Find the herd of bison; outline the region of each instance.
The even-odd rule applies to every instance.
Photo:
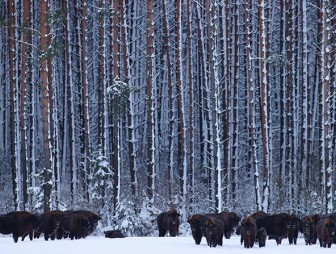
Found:
[[[266,244],[266,239],[274,239],[279,246],[283,238],[288,238],[289,244],[296,244],[299,232],[303,234],[306,246],[316,244],[318,239],[321,247],[330,248],[332,243],[336,243],[336,213],[325,215],[315,214],[306,216],[302,218],[286,213],[268,214],[262,211],[258,211],[242,219],[234,212],[225,211],[220,213],[194,214],[188,218],[187,222],[189,223],[193,239],[198,246],[204,236],[208,246],[213,247],[223,244],[223,237],[229,239],[233,233],[241,236],[240,241],[246,248],[251,248],[256,244],[263,248]],[[67,238],[74,239],[84,238],[90,234],[96,229],[100,216],[92,212],[85,210],[76,210],[62,211],[55,210],[39,214],[34,214],[27,211],[16,211],[0,215],[0,234],[12,234],[15,243],[20,237],[23,241],[27,235],[32,240],[39,237],[42,233],[45,240],[51,239],[51,240]],[[180,220],[180,214],[175,208],[168,211],[160,213],[157,217],[157,224],[159,231],[159,236],[162,237],[169,233],[169,236],[177,236],[179,232]],[[122,238],[125,236],[118,230],[103,231],[106,238]]]
[[[284,238],[288,238],[289,244],[296,244],[299,232],[303,234],[306,245],[314,245],[319,240],[320,247],[330,248],[332,243],[336,243],[336,213],[325,215],[316,214],[310,215],[300,218],[298,216],[286,213],[268,214],[262,211],[258,211],[242,219],[234,212],[225,212],[218,213],[196,214],[189,217],[187,221],[190,225],[192,236],[197,245],[201,244],[202,237],[205,237],[208,246],[215,247],[218,245],[222,246],[224,237],[228,240],[234,232],[239,235],[241,244],[244,244],[244,248],[252,248],[256,243],[261,247],[266,246],[266,239],[274,239],[279,246]],[[157,222],[159,230],[159,236],[163,237],[168,231],[170,236],[177,236],[179,228],[179,214],[175,208],[160,214],[157,218]]]

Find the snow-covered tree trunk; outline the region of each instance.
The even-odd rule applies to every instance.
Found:
[[[331,69],[330,71],[331,65],[330,57],[331,45],[329,44],[330,36],[330,17],[329,15],[330,11],[328,1],[323,0],[321,4],[321,8],[319,13],[320,27],[319,31],[321,40],[320,45],[321,52],[320,53],[321,91],[321,123],[321,145],[320,143],[321,159],[322,187],[323,203],[324,207],[323,212],[328,213],[333,212],[333,192],[332,183],[331,154],[329,150],[331,149],[331,141],[332,135],[330,127],[331,120],[330,117],[331,114],[330,109],[331,94],[330,93]]]
[[[193,57],[192,38],[192,23],[191,25],[192,19],[192,5],[190,0],[186,0],[187,15],[187,47],[188,51],[187,56],[187,68],[188,72],[187,79],[189,91],[188,93],[189,97],[189,130],[188,128],[189,136],[189,149],[188,182],[190,187],[188,188],[189,198],[188,202],[191,206],[195,205],[194,199],[195,191],[195,175],[194,152],[194,91],[193,72],[192,55]]]
[[[26,129],[27,123],[27,83],[28,79],[27,75],[28,70],[27,66],[28,60],[27,62],[28,46],[28,33],[24,30],[22,34],[22,41],[21,64],[21,71],[20,104],[20,129],[21,133],[20,134],[21,138],[20,142],[21,148],[20,147],[21,152],[20,157],[21,157],[22,179],[22,190],[23,196],[22,205],[24,211],[27,207],[28,197],[27,188],[28,178],[27,155],[27,127]],[[30,21],[30,0],[24,2],[23,7],[23,24],[27,27]]]
[[[110,108],[109,118],[110,126],[110,134],[111,152],[112,154],[111,159],[111,163],[113,167],[113,173],[114,171],[113,180],[113,190],[114,202],[113,204],[114,208],[118,207],[120,203],[120,169],[119,160],[120,162],[119,154],[120,148],[119,144],[120,140],[119,132],[120,112],[118,103],[114,102],[112,98],[109,108]],[[121,65],[120,60],[120,56],[121,26],[120,27],[121,17],[121,10],[120,1],[113,0],[113,7],[114,10],[113,15],[113,24],[110,26],[113,28],[111,33],[113,36],[112,42],[113,48],[113,78],[112,82],[116,81],[120,82],[120,75],[121,77],[120,68]]]
[[[184,91],[185,88],[184,83],[184,79],[183,75],[184,71],[182,60],[182,41],[183,37],[182,30],[182,5],[181,0],[177,0],[176,3],[176,58],[176,82],[178,97],[177,104],[178,102],[178,117],[179,121],[178,134],[178,141],[179,147],[178,154],[179,154],[181,186],[182,204],[182,214],[186,216],[187,200],[187,190],[188,180],[187,176],[188,172],[187,165],[187,157],[186,149],[187,149],[185,144],[186,140],[185,134],[186,134],[185,106]]]
[[[146,65],[146,123],[147,156],[147,193],[149,201],[149,207],[154,205],[155,179],[155,160],[154,156],[155,150],[155,144],[154,140],[155,136],[153,132],[154,130],[154,118],[153,95],[154,73],[154,62],[155,58],[154,41],[154,0],[148,0],[147,3],[147,38]]]
[[[42,100],[42,105],[43,127],[42,131],[43,135],[43,146],[44,150],[43,165],[43,203],[43,211],[50,211],[51,191],[51,163],[52,159],[51,155],[50,130],[50,121],[51,107],[49,98],[50,94],[49,88],[50,86],[49,74],[48,63],[48,51],[47,53],[48,45],[48,31],[49,31],[47,18],[48,14],[48,3],[43,0],[40,1],[41,7],[41,24],[40,31],[41,35],[40,42],[40,48],[41,54],[40,58],[41,70],[41,78]]]
[[[256,139],[256,124],[255,120],[256,116],[255,107],[256,101],[255,96],[256,98],[255,91],[256,91],[255,82],[254,72],[252,70],[252,62],[253,64],[251,52],[252,48],[251,35],[250,25],[251,19],[250,7],[246,1],[244,7],[246,17],[245,28],[246,34],[245,32],[246,49],[247,67],[246,74],[247,72],[248,92],[248,98],[247,103],[248,111],[249,137],[249,154],[248,158],[249,162],[248,164],[251,168],[251,172],[253,173],[254,183],[255,197],[256,205],[255,210],[262,210],[262,198],[260,186],[260,172],[259,163],[257,155],[257,148],[258,150]]]
[[[174,162],[175,164],[174,157],[174,145],[173,138],[174,140],[173,127],[173,84],[172,80],[173,72],[172,74],[171,51],[169,41],[169,32],[168,17],[166,12],[167,6],[166,0],[162,0],[163,21],[163,25],[164,47],[166,56],[167,72],[168,107],[168,122],[169,120],[168,127],[168,153],[169,162],[167,166],[167,170],[169,186],[168,187],[168,196],[171,202],[172,200],[173,191],[172,189],[175,182],[174,179]]]
[[[82,92],[81,100],[82,110],[83,114],[82,119],[83,126],[82,131],[82,153],[84,157],[83,160],[83,177],[84,181],[83,188],[87,201],[89,201],[89,196],[88,191],[89,181],[88,176],[91,173],[89,165],[90,152],[90,138],[89,133],[90,129],[89,114],[88,83],[87,64],[88,61],[87,50],[87,29],[88,31],[87,24],[87,0],[82,0],[81,13],[81,20],[80,24],[81,30],[79,44],[80,42],[81,70],[81,84]]]
[[[302,73],[302,84],[303,88],[302,97],[302,106],[303,104],[302,113],[302,142],[301,153],[302,161],[301,165],[302,169],[302,174],[301,178],[302,186],[302,194],[305,194],[301,200],[303,208],[307,198],[307,188],[309,185],[309,177],[311,169],[311,156],[310,152],[311,138],[311,89],[309,81],[308,72],[308,35],[307,6],[306,1],[302,1],[301,5],[302,21],[302,35],[303,39],[302,44],[302,64],[303,68]],[[306,207],[304,213],[308,213],[307,208]]]
[[[258,12],[259,16],[259,54],[260,58],[259,62],[260,74],[260,83],[261,117],[262,138],[263,154],[263,161],[264,165],[263,170],[263,193],[262,210],[267,212],[269,207],[270,201],[270,186],[269,188],[270,182],[269,153],[269,137],[268,114],[268,91],[267,68],[266,63],[267,59],[266,38],[267,34],[266,27],[266,22],[268,21],[268,17],[265,15],[266,7],[264,0],[259,0]]]
[[[67,13],[67,27],[66,31],[67,37],[66,49],[67,71],[66,83],[67,95],[67,106],[66,110],[67,114],[68,130],[67,128],[68,142],[69,142],[68,147],[69,169],[71,177],[70,182],[70,189],[72,204],[74,204],[77,198],[78,194],[77,187],[78,189],[78,177],[76,161],[76,152],[75,145],[76,137],[75,139],[76,134],[75,121],[74,96],[75,96],[74,92],[74,88],[75,84],[74,85],[73,62],[73,56],[72,58],[73,52],[73,38],[71,35],[71,27],[70,22],[71,24],[70,10]],[[69,10],[71,9],[69,0],[67,3],[67,9]]]
[[[10,69],[9,73],[10,91],[10,127],[11,157],[12,184],[14,199],[14,205],[15,209],[19,209],[18,191],[17,186],[18,188],[18,179],[17,172],[18,174],[17,165],[17,150],[16,145],[17,147],[16,136],[16,119],[15,121],[16,115],[15,109],[16,101],[16,59],[16,54],[15,31],[16,22],[15,15],[15,1],[10,0],[8,4],[8,9],[9,23],[8,30],[9,40],[9,63]]]

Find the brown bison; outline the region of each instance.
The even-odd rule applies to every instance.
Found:
[[[317,222],[321,219],[321,216],[319,214],[315,214],[313,215],[309,215],[305,216],[302,220],[302,230],[304,237],[306,245],[311,245],[316,244],[317,240],[316,227]]]
[[[241,245],[244,241],[244,248],[252,248],[256,240],[257,228],[257,226],[253,217],[252,216],[248,216],[241,222],[240,227],[241,241]]]
[[[60,223],[60,225],[57,231],[57,239],[60,239],[69,237],[72,239],[77,239],[84,238],[90,234],[95,230],[99,220],[102,218],[94,213],[90,211],[84,210],[67,210],[62,213],[62,217]]]
[[[290,228],[288,234],[288,238],[290,246],[292,244],[296,245],[297,244],[297,240],[299,231],[302,232],[302,223],[300,219],[295,215],[291,215],[291,221]]]
[[[222,221],[218,219],[214,218],[216,217],[207,216],[204,224],[205,226],[205,236],[209,247],[215,247],[218,245],[222,246],[223,241],[224,229],[224,225]]]
[[[212,216],[222,221],[224,225],[224,235],[226,239],[230,239],[231,235],[233,234],[234,230],[238,225],[240,221],[240,217],[234,212],[223,211],[225,212],[217,213],[209,213],[204,215],[208,216]]]
[[[22,242],[24,239],[28,234],[31,241],[33,238],[33,233],[36,228],[40,225],[40,221],[39,221],[37,216],[29,212],[25,211],[15,211],[2,215],[0,215],[0,233],[3,234],[13,234],[13,238],[15,243],[17,243],[19,237],[22,237]]]
[[[198,245],[201,243],[202,237],[203,236],[205,236],[205,224],[206,216],[202,214],[195,214],[190,217],[189,217],[187,221],[190,225],[192,236],[196,244]]]
[[[107,230],[109,231],[104,231],[105,238],[125,238],[125,237],[121,231],[119,230]]]
[[[53,241],[56,237],[56,233],[59,227],[62,216],[62,212],[57,210],[52,210],[38,215],[38,218],[40,222],[40,225],[35,229],[34,234],[34,238],[39,238],[40,234],[43,233],[46,241],[50,238]]]
[[[322,247],[326,248],[326,247],[330,248],[333,241],[334,235],[335,237],[336,226],[335,222],[330,218],[323,218],[317,223],[316,228],[317,238],[319,239],[320,247]]]
[[[256,239],[257,243],[258,241],[259,247],[265,247],[266,243],[267,235],[266,229],[263,227],[261,227],[261,228],[257,230]]]
[[[291,223],[291,217],[289,214],[285,213],[280,213],[278,214],[268,215],[264,217],[256,218],[256,223],[259,230],[262,226],[266,229],[267,235],[276,240],[277,245],[281,244],[282,239],[287,237],[288,235]]]
[[[157,223],[159,231],[159,237],[164,237],[168,231],[170,236],[174,237],[178,235],[180,222],[179,219],[180,214],[178,212],[176,209],[172,209],[169,211],[160,213],[157,217]]]

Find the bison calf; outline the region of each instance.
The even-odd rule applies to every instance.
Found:
[[[125,238],[125,237],[120,230],[107,230],[109,231],[104,231],[105,238]]]

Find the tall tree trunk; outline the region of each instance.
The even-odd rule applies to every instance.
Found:
[[[178,111],[179,127],[178,138],[179,148],[178,152],[179,156],[179,163],[181,183],[182,206],[182,210],[185,211],[188,205],[187,202],[187,169],[185,145],[185,114],[183,93],[184,89],[183,79],[182,74],[183,76],[182,55],[181,57],[182,43],[182,5],[181,0],[176,0],[176,82],[178,94]]]
[[[41,36],[40,41],[40,50],[42,53],[40,61],[41,67],[41,73],[42,105],[43,127],[43,147],[44,151],[43,166],[43,176],[44,180],[43,187],[43,207],[44,211],[50,211],[51,189],[51,183],[50,185],[51,177],[51,165],[52,157],[51,159],[50,134],[50,121],[51,107],[49,99],[50,93],[49,88],[50,86],[48,78],[49,71],[52,71],[48,67],[48,38],[49,34],[48,23],[47,19],[48,15],[48,2],[42,0],[40,1],[41,7],[41,23],[40,32]]]
[[[166,11],[167,7],[166,4],[166,0],[162,0],[163,16],[164,45],[167,63],[168,95],[168,117],[169,123],[168,128],[169,132],[168,137],[168,142],[169,151],[168,149],[169,156],[168,154],[169,161],[167,169],[169,186],[168,187],[168,197],[171,202],[173,198],[173,192],[172,188],[174,184],[174,154],[173,135],[174,137],[173,130],[173,87],[172,80],[173,72],[172,74],[171,54],[169,44],[169,34],[168,19]]]
[[[90,131],[89,122],[89,109],[88,88],[87,59],[87,0],[82,0],[81,15],[81,32],[80,36],[81,46],[81,67],[82,101],[82,110],[83,114],[82,119],[83,128],[82,131],[82,154],[84,155],[83,164],[83,178],[85,182],[83,186],[84,186],[84,191],[86,200],[89,201],[89,191],[88,193],[89,180],[88,176],[92,173],[89,166],[90,150],[90,144],[89,129]]]
[[[111,122],[111,141],[112,155],[111,160],[113,167],[114,174],[113,181],[113,186],[114,206],[115,208],[119,206],[120,201],[119,176],[120,178],[119,157],[118,151],[120,150],[119,145],[119,135],[118,126],[120,114],[119,109],[119,105],[115,102],[111,103],[110,117],[109,121]],[[121,41],[120,33],[121,35],[120,29],[121,1],[113,0],[113,7],[114,11],[113,16],[113,32],[112,30],[113,38],[113,75],[112,86],[116,82],[120,82],[120,65],[120,39]]]
[[[14,208],[17,209],[19,208],[17,184],[18,184],[17,167],[17,157],[16,150],[17,152],[16,143],[17,145],[16,138],[16,121],[15,119],[16,115],[15,111],[16,97],[15,90],[16,92],[16,59],[15,61],[16,56],[15,29],[16,25],[15,16],[15,0],[9,0],[8,6],[9,24],[8,29],[9,29],[8,33],[9,37],[9,68],[10,90],[10,141],[11,153],[10,151],[11,159],[12,185],[13,190],[14,202]]]
[[[267,59],[266,38],[266,23],[267,18],[265,15],[265,4],[264,0],[259,0],[258,15],[259,13],[259,47],[260,61],[259,65],[260,71],[260,93],[261,115],[262,135],[263,157],[264,166],[263,171],[263,194],[262,209],[267,212],[269,207],[270,201],[270,190],[269,186],[270,182],[269,154],[269,143],[268,127],[268,91],[267,70],[266,63]]]
[[[154,189],[155,185],[154,156],[154,137],[153,133],[154,115],[153,99],[154,67],[154,4],[154,0],[147,0],[147,40],[146,63],[146,115],[147,113],[146,122],[147,129],[146,131],[147,135],[146,140],[147,138],[147,193],[149,201],[149,205],[152,206],[154,205]]]
[[[330,36],[330,19],[329,14],[330,10],[328,5],[329,1],[323,0],[319,15],[320,15],[320,29],[319,29],[321,41],[320,48],[321,52],[320,53],[321,82],[320,80],[321,88],[321,102],[320,100],[322,110],[321,115],[322,119],[321,124],[321,145],[320,149],[321,153],[321,161],[322,185],[323,189],[322,191],[323,199],[323,203],[324,207],[323,212],[328,213],[333,211],[332,177],[331,173],[332,171],[330,163],[330,159],[329,149],[331,148],[330,139],[332,134],[330,132],[330,107],[329,109],[331,99],[330,95],[330,73],[331,63],[329,62],[330,58],[330,47],[329,42]]]
[[[22,53],[21,62],[22,67],[21,70],[21,83],[20,92],[21,90],[20,99],[20,123],[21,139],[20,143],[21,147],[21,155],[22,181],[22,186],[23,198],[22,202],[23,210],[25,210],[28,200],[27,186],[28,174],[27,159],[26,137],[27,139],[26,130],[26,126],[27,114],[26,110],[27,90],[27,65],[28,43],[28,35],[27,30],[24,30],[22,37],[22,50],[21,55]],[[23,12],[23,27],[28,28],[30,21],[30,0],[24,1]]]
[[[256,205],[255,210],[262,210],[262,199],[260,187],[260,171],[258,163],[257,152],[257,144],[255,116],[255,102],[256,104],[255,93],[256,88],[255,85],[255,77],[253,76],[252,65],[252,61],[251,50],[252,46],[251,39],[250,23],[246,21],[245,26],[246,55],[247,61],[247,71],[248,93],[248,102],[249,136],[249,164],[252,169],[251,171],[253,174]],[[250,20],[251,15],[250,11],[250,7],[246,1],[244,7],[245,10],[246,20]]]

